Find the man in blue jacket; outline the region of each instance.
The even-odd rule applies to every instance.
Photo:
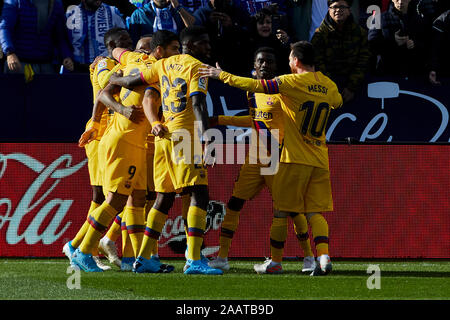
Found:
[[[73,70],[72,52],[67,38],[64,13],[61,0],[4,0],[4,4],[0,20],[0,41],[2,50],[6,56],[6,60],[4,68],[4,73],[23,73],[27,70],[32,73],[56,73],[61,62],[69,70]],[[54,66],[57,62],[58,67]]]
[[[130,18],[127,22],[127,26],[130,34],[135,44],[143,35],[150,35],[159,30],[168,30],[177,34],[183,29],[194,24],[195,18],[185,7],[180,4],[178,0],[151,0],[140,8],[134,11]]]

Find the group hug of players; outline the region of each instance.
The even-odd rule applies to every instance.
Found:
[[[292,74],[277,76],[276,54],[272,48],[259,48],[254,54],[254,78],[239,77],[202,63],[207,60],[211,49],[207,32],[204,28],[195,26],[184,29],[179,36],[169,31],[162,30],[140,40],[133,51],[131,38],[126,30],[117,28],[107,31],[104,40],[110,56],[97,58],[91,65],[91,79],[94,95],[93,113],[78,144],[86,149],[93,198],[86,220],[74,238],[63,246],[63,252],[69,259],[71,264],[87,272],[99,272],[111,268],[104,265],[98,257],[100,252],[122,270],[140,273],[164,273],[174,271],[174,266],[160,262],[158,251],[158,240],[177,194],[182,197],[182,212],[187,240],[185,274],[200,274],[219,275],[230,268],[228,258],[232,240],[239,223],[240,212],[246,201],[252,199],[267,185],[273,199],[274,214],[270,231],[271,258],[253,267],[257,273],[282,273],[283,248],[288,234],[288,216],[293,220],[294,229],[304,254],[302,271],[315,276],[328,274],[332,269],[328,249],[328,223],[320,212],[333,211],[328,155],[324,133],[330,110],[342,106],[342,98],[336,86],[330,79],[314,69],[314,50],[309,42],[301,41],[292,45],[289,62]],[[253,153],[248,153],[235,184],[220,231],[220,248],[217,257],[210,260],[202,255],[201,250],[206,223],[206,212],[209,201],[207,168],[215,161],[207,151],[196,155],[195,146],[198,142],[197,123],[203,133],[212,125],[229,125],[253,128],[255,132],[277,130],[280,155],[276,174],[263,175],[261,169],[269,165]],[[206,104],[208,76],[248,92],[249,116],[233,117],[227,116],[209,117]],[[176,145],[186,130],[189,134],[191,150],[177,149]],[[118,257],[115,242],[122,235],[122,259]],[[309,224],[317,255],[315,260],[308,234]],[[257,144],[259,139],[252,139],[251,144]],[[206,137],[205,148],[211,142]]]

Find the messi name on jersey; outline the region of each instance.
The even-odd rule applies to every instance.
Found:
[[[320,85],[309,85],[308,87],[308,91],[310,92],[314,92],[327,94],[328,90],[328,88]]]

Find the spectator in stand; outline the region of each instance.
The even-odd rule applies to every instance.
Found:
[[[180,0],[180,4],[191,13],[193,14],[197,9],[203,6],[206,6],[208,2],[207,0]],[[143,8],[146,4],[150,2],[150,0],[130,0],[131,3],[138,8]]]
[[[425,69],[426,53],[425,55],[426,38],[426,34],[431,31],[426,30],[426,22],[418,13],[414,4],[411,0],[393,0],[388,10],[381,15],[381,29],[371,29],[368,33],[368,37],[370,49],[373,55],[377,57],[376,73],[399,75],[405,77],[416,74],[422,74]]]
[[[104,34],[110,29],[116,27],[125,28],[125,24],[117,8],[105,4],[100,0],[82,0],[79,6],[70,6],[66,11],[68,33],[74,50],[75,68],[75,72],[89,73],[89,66],[97,56],[108,56],[108,52],[103,40]]]
[[[450,76],[450,62],[449,58],[450,54],[450,10],[447,10],[436,19],[433,24],[433,38],[431,50],[431,56],[429,78],[430,83],[435,85],[439,85],[442,83],[438,80],[438,76]]]
[[[69,70],[73,70],[72,52],[65,31],[65,21],[63,7],[60,0],[5,0],[0,20],[0,39],[2,50],[6,56],[6,60],[4,66],[4,73],[24,73],[27,80],[31,80],[34,73],[54,73],[58,72],[61,63]]]
[[[243,10],[238,6],[234,4],[233,0],[209,0],[208,6],[199,8],[194,12],[195,22],[196,25],[201,25],[207,28],[210,39],[211,49],[211,63],[215,64],[217,61],[221,67],[234,73],[240,75],[249,75],[245,72],[248,68],[247,59],[242,59],[236,55],[236,47],[242,55],[246,54],[248,46],[248,26],[249,16],[247,12]]]
[[[350,8],[352,0],[344,0],[338,1],[328,0],[329,9],[327,14],[319,28],[316,31],[312,39],[312,43],[316,52],[315,68],[329,77],[336,83],[345,103],[352,100],[357,92],[361,89],[368,69],[368,65],[370,57],[367,40],[367,32],[358,24],[353,19]]]
[[[248,52],[254,52],[261,47],[270,47],[275,49],[277,61],[288,61],[290,50],[290,38],[286,31],[279,29],[274,32],[272,26],[272,11],[268,8],[264,8],[251,17],[249,36],[249,47]],[[282,74],[290,72],[289,66],[286,64],[285,68],[279,67],[280,71]],[[247,59],[248,61],[248,65],[251,66],[254,59],[253,55],[249,55]]]
[[[293,38],[292,43],[301,40],[310,41],[316,29],[320,26],[328,11],[328,5],[327,0],[286,0],[287,8],[287,15],[290,22],[288,28]],[[358,9],[358,2],[356,0],[351,8],[352,12],[357,13]],[[358,17],[354,17],[355,22]]]
[[[176,0],[152,0],[141,8],[135,11],[130,18],[128,26],[129,32],[135,44],[139,40],[142,35],[146,34],[150,35],[159,30],[167,30],[178,34],[186,27],[193,25],[195,20],[194,16]]]
[[[285,6],[285,0],[235,0],[234,2],[237,4],[251,16],[253,16],[263,8],[267,8],[272,10],[272,7],[278,7],[280,14],[285,14],[286,7]]]

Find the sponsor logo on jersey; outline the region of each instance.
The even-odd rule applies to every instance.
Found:
[[[199,78],[198,87],[201,89],[206,90],[207,88],[207,81],[205,77],[201,77],[203,78]]]

